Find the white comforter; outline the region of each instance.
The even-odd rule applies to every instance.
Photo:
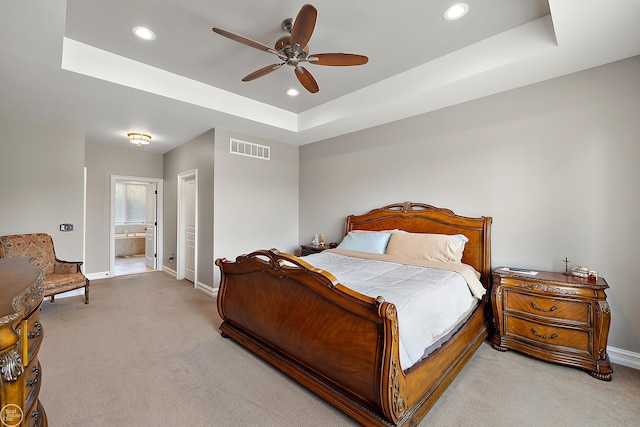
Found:
[[[461,274],[449,270],[424,267],[395,262],[391,262],[348,256],[331,251],[326,251],[306,256],[304,260],[315,267],[328,271],[336,277],[340,283],[360,293],[374,298],[380,296],[395,305],[397,310],[400,338],[400,361],[402,369],[407,369],[422,358],[426,348],[448,332],[475,307],[477,302],[474,298],[466,281]]]

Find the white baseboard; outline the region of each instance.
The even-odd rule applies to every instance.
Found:
[[[205,284],[201,282],[197,282],[194,288],[199,290],[213,297],[217,296],[218,289]],[[163,265],[162,270],[162,271],[173,276],[174,278],[177,276],[177,272],[174,270]]]
[[[177,272],[175,270],[171,269],[166,266],[162,266],[162,271],[172,275],[174,276],[174,279],[177,275]]]
[[[110,277],[109,271],[104,271],[102,272],[98,272],[85,274],[86,277],[90,280],[95,280],[104,279],[112,277],[111,275]],[[176,272],[164,266],[163,266],[161,270],[173,275],[174,277],[176,276]]]
[[[109,271],[102,271],[104,272],[88,273],[84,275],[87,277],[91,282],[91,280],[95,280],[109,278],[110,276]]]
[[[203,284],[202,282],[198,282],[195,287],[197,289],[213,297],[217,297],[218,289],[219,288],[214,288],[208,285]]]
[[[612,347],[608,347],[607,350],[610,360],[613,363],[618,364],[629,367],[635,369],[640,370],[640,353],[636,353],[622,349]]]

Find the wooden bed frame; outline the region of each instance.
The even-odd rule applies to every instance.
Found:
[[[300,258],[271,249],[258,251],[237,257],[235,262],[217,258],[216,264],[221,270],[221,282],[216,306],[223,321],[220,327],[222,335],[233,339],[364,425],[383,426],[417,425],[488,336],[490,316],[489,291],[464,326],[440,348],[403,372],[399,364],[398,324],[395,306],[381,298],[370,298],[344,287],[328,272],[314,268]],[[490,217],[471,218],[455,215],[451,210],[407,202],[373,210],[366,214],[347,216],[346,231],[399,229],[418,233],[464,234],[468,239],[462,261],[481,273],[481,283],[489,290],[491,268]]]

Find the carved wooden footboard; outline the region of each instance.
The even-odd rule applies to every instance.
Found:
[[[351,292],[335,283],[335,279],[327,273],[320,272],[293,256],[272,251],[259,251],[236,259],[234,264],[219,259],[216,264],[222,269],[223,277],[218,296],[218,310],[224,322],[221,327],[222,333],[232,337],[326,398],[338,393],[350,396],[360,404],[382,413],[393,412],[394,402],[382,402],[378,387],[379,382],[388,382],[389,369],[382,366],[397,345],[397,322],[393,305]],[[378,339],[389,336],[389,342]]]
[[[329,402],[362,424],[384,426],[417,424],[426,414],[487,336],[488,318],[484,299],[463,327],[437,351],[405,371],[400,368],[398,325],[395,306],[380,297],[376,299],[362,295],[343,286],[328,272],[314,268],[300,258],[271,249],[258,251],[237,257],[234,262],[219,258],[215,264],[222,270],[217,306],[223,322],[220,328],[223,335],[232,338]],[[394,224],[388,215],[400,215],[402,227],[392,227],[413,231],[411,214],[419,219],[420,232],[430,232],[423,218],[436,218],[436,228],[443,229],[442,212],[462,219],[451,212],[424,205],[404,204],[386,207],[358,217],[349,216],[347,230],[354,228],[354,221],[374,213],[384,216],[384,225]],[[490,271],[490,254],[484,246],[488,242],[490,218],[467,219],[463,228],[474,246],[471,251],[482,262],[474,266],[479,272]],[[375,229],[376,221],[370,222],[368,216],[366,222]],[[459,231],[460,223],[454,226]]]

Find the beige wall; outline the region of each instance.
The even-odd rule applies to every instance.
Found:
[[[211,288],[215,287],[213,276],[213,203],[214,149],[214,130],[209,131],[164,154],[164,202],[165,210],[164,223],[165,227],[162,265],[176,272],[178,262],[168,260],[173,253],[177,256],[177,206],[178,174],[194,170],[198,170],[198,264],[197,281]]]
[[[219,129],[215,129],[214,249],[214,258],[224,257],[229,259],[259,249],[275,248],[289,252],[297,250],[298,234],[298,147]],[[238,139],[271,147],[271,160],[266,160],[237,155],[229,153],[229,141],[232,137]],[[216,267],[216,287],[219,282],[219,272]]]
[[[217,257],[233,258],[257,249],[275,247],[287,251],[296,250],[298,237],[298,147],[219,129],[212,129],[164,155],[165,193],[165,228],[163,265],[175,270],[175,263],[170,263],[167,257],[176,252],[177,202],[177,174],[198,169],[198,227],[198,281],[216,289],[219,284],[219,270],[213,265]],[[271,161],[229,154],[229,141],[231,137],[271,147]]]
[[[329,241],[341,239],[345,215],[364,212],[390,203],[407,201],[422,202],[453,209],[457,213],[468,216],[493,216],[493,264],[560,271],[564,270],[563,258],[568,257],[573,265],[586,265],[599,271],[609,284],[608,299],[613,313],[609,346],[640,353],[640,287],[636,281],[635,251],[640,221],[637,211],[640,206],[640,57],[630,59],[371,129],[304,146],[300,149],[300,240],[307,243],[315,233],[324,233]]]
[[[45,232],[53,237],[57,258],[73,261],[79,261],[83,258],[84,134],[79,130],[58,127],[0,117],[0,235]],[[59,232],[59,225],[63,223],[71,223],[74,227],[73,232]]]
[[[111,175],[129,176],[149,178],[163,178],[162,154],[151,153],[141,148],[127,145],[123,138],[123,148],[89,143],[85,143],[85,156],[84,160],[87,170],[87,211],[86,260],[86,273],[104,273],[109,271],[110,223],[110,211]]]

